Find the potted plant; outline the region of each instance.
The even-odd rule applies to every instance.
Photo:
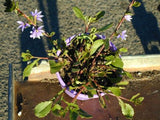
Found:
[[[111,41],[115,36],[119,39],[125,40],[127,36],[125,30],[118,34],[118,29],[125,20],[129,22],[132,18],[131,15],[130,10],[132,6],[137,7],[141,4],[133,0],[132,0],[124,14],[112,34],[108,38],[100,33],[112,27],[112,23],[108,24],[103,27],[98,29],[90,26],[104,16],[105,12],[101,11],[97,13],[92,17],[84,15],[82,11],[77,7],[73,7],[73,11],[77,17],[84,21],[85,27],[85,31],[72,36],[67,39],[57,40],[52,40],[52,36],[56,33],[47,33],[43,30],[43,26],[38,26],[38,21],[42,21],[42,17],[41,12],[36,9],[34,12],[31,12],[31,16],[28,16],[19,9],[18,2],[7,0],[5,4],[7,12],[15,11],[19,16],[22,16],[27,19],[27,22],[17,21],[19,28],[23,30],[28,27],[32,27],[32,29],[30,37],[34,39],[44,36],[48,37],[48,38],[54,46],[51,50],[48,51],[48,57],[45,58],[43,57],[32,56],[29,51],[23,52],[22,57],[24,62],[31,61],[24,70],[23,75],[24,79],[29,76],[32,68],[36,65],[38,65],[40,60],[45,59],[49,61],[50,67],[50,72],[54,74],[55,72],[63,90],[61,90],[52,98],[44,102],[39,103],[35,108],[35,115],[40,118],[45,116],[52,111],[54,115],[58,116],[63,117],[69,112],[69,116],[71,120],[76,120],[79,115],[82,118],[91,118],[92,116],[87,113],[83,110],[77,105],[77,100],[87,100],[97,98],[99,99],[99,102],[102,108],[106,108],[105,97],[108,96],[114,96],[118,101],[121,108],[122,113],[126,118],[131,119],[134,115],[134,110],[128,102],[139,104],[143,101],[144,97],[139,97],[139,93],[128,99],[121,97],[121,89],[125,89],[123,87],[129,83],[125,81],[122,81],[122,76],[126,75],[130,77],[129,73],[123,70],[123,62],[121,58],[120,52],[124,52],[128,51],[124,48],[117,49]],[[64,99],[64,93],[66,93],[74,99],[70,103]],[[65,103],[65,107],[61,105]]]

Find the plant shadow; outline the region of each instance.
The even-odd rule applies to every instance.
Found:
[[[49,33],[53,31],[57,34],[54,35],[52,39],[59,39],[59,29],[57,8],[56,4],[56,0],[39,0],[38,3],[39,7],[38,11],[42,11],[42,15],[44,15],[43,19],[42,17],[44,29],[47,33]],[[29,50],[33,56],[46,57],[47,55],[46,48],[51,50],[52,46],[51,42],[44,37],[40,39],[34,39],[30,38],[30,32],[32,29],[31,27],[26,29],[21,33],[20,38],[21,50],[20,55],[22,52],[26,52],[26,50]],[[21,65],[22,71],[23,71],[27,64],[25,61],[24,63],[21,59]]]
[[[156,18],[153,14],[152,12],[147,12],[145,8],[144,4],[142,0],[136,0],[141,3],[141,6],[137,8],[138,7],[133,7],[134,13],[132,21],[133,27],[135,28],[137,36],[140,38],[145,54],[159,54],[160,52],[159,47],[158,47],[160,44],[160,31],[158,27],[157,19]]]

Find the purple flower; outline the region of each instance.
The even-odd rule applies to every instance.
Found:
[[[42,30],[43,26],[41,26],[37,28],[35,28],[34,25],[32,29],[34,30],[29,33],[31,33],[30,38],[36,39],[35,38],[41,39],[40,38],[42,35],[43,37],[44,30]]]
[[[132,16],[128,14],[124,16],[127,21],[131,21],[132,17]]]
[[[37,19],[38,21],[42,21],[42,19],[40,19],[44,16],[40,14],[43,12],[41,11],[37,12],[39,11],[36,9],[35,12],[31,12],[31,15]]]
[[[67,39],[66,39],[65,43],[66,41],[66,46],[69,46],[71,41],[76,35],[74,35],[72,36]]]
[[[117,38],[121,38],[122,40],[126,40],[127,35],[126,34],[126,30],[124,30],[123,32],[122,30],[122,34],[121,32],[117,37]]]
[[[20,24],[18,28],[17,29],[21,28],[22,29],[22,33],[23,32],[25,28],[29,27],[31,26],[27,23],[25,23],[21,21],[17,21],[18,24]]]
[[[115,45],[110,41],[109,42],[110,50],[113,52],[117,51],[117,49]]]
[[[103,35],[96,34],[97,38],[100,39],[106,39],[106,37],[107,36]]]

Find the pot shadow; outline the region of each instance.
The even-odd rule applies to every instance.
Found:
[[[159,47],[158,47],[160,44],[160,31],[158,27],[157,19],[156,18],[152,13],[153,12],[147,12],[144,6],[144,4],[142,0],[136,0],[141,3],[141,6],[137,8],[138,7],[133,7],[134,13],[135,13],[132,17],[132,19],[133,17],[132,22],[134,29],[135,27],[136,33],[140,39],[141,41],[141,43],[143,47],[145,54],[159,54],[160,52]]]
[[[44,27],[43,29],[48,33],[52,32],[53,30],[56,34],[52,37],[53,41],[55,39],[59,39],[59,29],[57,8],[56,4],[56,0],[48,0],[42,1],[44,0],[39,0],[38,3],[39,7],[38,11],[42,11],[42,15],[44,15],[43,19],[42,17],[43,22],[42,22]],[[20,36],[21,52],[19,53],[26,52],[26,50],[29,50],[33,56],[46,57],[47,55],[47,53],[45,49],[45,45],[44,42],[48,44],[47,45],[48,49],[51,49],[53,47],[50,41],[46,39],[45,39],[44,38],[46,37],[41,37],[41,39],[34,39],[30,38],[30,31],[32,31],[32,29],[33,28],[29,27],[22,32]],[[21,59],[21,65],[22,71],[23,71],[27,64],[25,61],[24,63]],[[46,40],[47,40],[47,42],[45,41]],[[47,16],[46,14],[47,12]]]

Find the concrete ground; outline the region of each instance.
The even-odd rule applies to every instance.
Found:
[[[30,14],[30,11],[34,11],[36,9],[41,10],[44,16],[43,21],[44,29],[48,32],[55,31],[56,33],[55,39],[61,38],[65,37],[66,38],[77,33],[83,32],[83,22],[76,18],[73,14],[72,7],[77,6],[83,10],[87,15],[92,15],[100,10],[105,10],[106,14],[104,18],[98,23],[94,25],[99,28],[103,25],[113,22],[115,27],[117,21],[120,19],[128,4],[128,0],[108,0],[110,1],[102,0],[55,0],[24,0],[20,2],[20,7],[26,14]],[[26,64],[21,59],[21,53],[29,49],[33,55],[38,56],[46,56],[46,50],[50,48],[49,42],[44,38],[39,40],[38,38],[34,40],[29,38],[30,29],[26,29],[22,34],[20,30],[17,30],[18,25],[16,21],[24,18],[19,18],[13,13],[5,13],[4,11],[5,7],[3,6],[4,0],[0,0],[0,46],[0,81],[0,120],[6,120],[8,113],[8,103],[7,99],[8,93],[8,82],[9,70],[8,66],[11,62],[13,65],[14,79],[18,81],[22,81],[22,71]],[[113,43],[118,47],[124,47],[128,48],[128,53],[124,54],[125,55],[155,54],[160,54],[160,34],[159,30],[160,26],[160,11],[156,8],[160,5],[160,0],[138,0],[143,3],[140,8],[134,8],[132,11],[134,14],[132,22],[125,22],[122,26],[118,32],[120,32],[125,29],[127,30],[127,34],[128,36],[126,41],[121,41],[113,38]],[[114,29],[109,29],[106,34],[108,37]]]

